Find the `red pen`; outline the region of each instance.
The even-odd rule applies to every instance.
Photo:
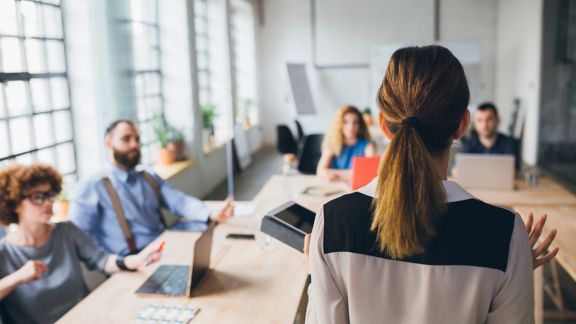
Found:
[[[165,244],[165,241],[162,241],[156,251],[157,252],[162,252],[164,248]]]
[[[155,251],[155,253],[159,253],[163,250],[165,245],[165,241],[162,241],[158,247]],[[151,257],[148,257],[144,263],[145,268],[146,266],[150,265],[151,261]]]

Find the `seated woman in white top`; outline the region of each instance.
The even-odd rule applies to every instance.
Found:
[[[71,223],[65,222],[51,224],[52,208],[55,197],[61,190],[62,178],[52,167],[41,164],[34,164],[30,166],[14,165],[0,171],[0,221],[5,224],[18,223],[17,230],[0,239],[0,313],[3,323],[53,323],[84,298],[89,292],[83,278],[79,262],[83,262],[89,269],[96,269],[109,273],[122,270],[134,271],[159,259],[160,254],[155,247],[149,247],[137,254],[123,258],[106,252],[94,241]]]
[[[357,192],[342,196],[325,204],[316,218],[310,244],[310,269],[312,278],[307,316],[307,323],[521,323],[534,323],[534,311],[531,244],[521,218],[514,212],[482,202],[453,182],[446,181],[450,143],[464,134],[470,119],[468,110],[469,90],[462,66],[448,49],[438,46],[401,48],[392,55],[378,95],[380,110],[379,126],[391,141],[383,157],[378,178]]]
[[[322,154],[317,167],[317,174],[322,177],[331,181],[347,181],[350,177],[350,169],[352,165],[352,159],[356,156],[363,156],[370,157],[375,155],[375,146],[372,140],[367,126],[360,111],[355,106],[343,106],[334,116],[330,126],[325,133],[322,149]]]

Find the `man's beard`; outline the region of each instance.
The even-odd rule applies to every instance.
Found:
[[[119,151],[113,148],[113,156],[116,162],[130,170],[135,168],[140,162],[141,157],[141,153],[140,150],[136,150],[136,154],[132,155],[135,151],[123,152]]]

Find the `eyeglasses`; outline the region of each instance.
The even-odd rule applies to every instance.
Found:
[[[56,194],[52,191],[47,191],[45,192],[34,192],[28,195],[26,198],[29,199],[32,204],[39,206],[43,204],[47,200],[51,203],[55,201]]]

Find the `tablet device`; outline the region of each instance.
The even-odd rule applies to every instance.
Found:
[[[311,233],[316,213],[292,201],[290,201],[270,211],[263,217],[261,225],[261,231],[296,249],[303,253],[304,245],[304,239],[305,235]]]

